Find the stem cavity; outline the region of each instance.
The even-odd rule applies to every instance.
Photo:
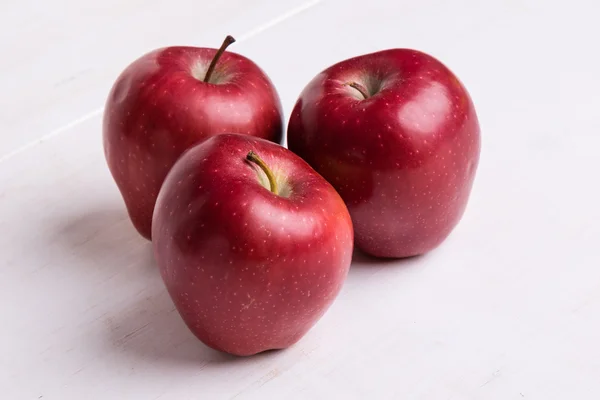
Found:
[[[370,96],[368,90],[362,85],[356,82],[349,82],[351,83],[347,83],[347,85],[353,88],[359,92],[360,92],[364,99],[368,99]]]
[[[274,174],[264,161],[254,152],[250,151],[246,157],[247,160],[254,163],[258,165],[266,175],[268,179],[270,186],[270,191],[275,194],[278,194],[278,189],[276,180]]]

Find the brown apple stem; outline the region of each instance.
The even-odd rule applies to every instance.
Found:
[[[216,53],[209,66],[204,78],[204,82],[209,82],[211,76],[215,68],[218,61],[228,46],[235,42],[235,39],[229,34],[224,40],[221,46]]]
[[[364,98],[365,99],[369,98],[370,97],[367,89],[362,85],[356,82],[351,82],[346,84],[360,92]]]
[[[263,171],[266,175],[269,181],[270,187],[270,191],[277,195],[278,191],[277,183],[274,174],[264,161],[254,152],[250,151],[246,157],[247,160],[253,162],[259,166]]]

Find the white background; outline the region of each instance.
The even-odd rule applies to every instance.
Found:
[[[421,399],[425,400],[596,399],[600,397],[600,91],[599,8],[596,1],[508,0],[504,1],[280,0],[103,0],[1,0],[0,13],[0,399],[125,399],[129,400],[256,399]],[[230,50],[249,56],[268,73],[278,88],[287,116],[303,86],[323,68],[349,57],[394,46],[424,50],[445,62],[463,81],[473,97],[482,125],[482,156],[471,200],[462,222],[443,245],[423,258],[388,263],[356,258],[341,295],[323,319],[299,343],[288,350],[237,359],[210,350],[195,339],[181,321],[163,287],[152,258],[151,245],[135,233],[104,160],[101,143],[102,106],[115,77],[129,62],[155,47],[178,44],[217,47],[228,32],[240,39]]]

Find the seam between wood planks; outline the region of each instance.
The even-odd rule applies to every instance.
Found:
[[[32,141],[0,157],[0,164],[27,150],[40,144],[90,119],[102,114],[104,107],[99,108],[87,113],[76,119],[48,133],[39,138]],[[320,3],[325,0],[310,0],[298,6],[243,34],[236,39],[237,42],[242,42],[251,38],[308,9]]]

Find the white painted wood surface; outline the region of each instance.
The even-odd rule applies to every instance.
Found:
[[[0,399],[129,399],[417,399],[422,400],[593,399],[600,398],[600,190],[598,149],[600,145],[600,54],[597,50],[599,5],[592,1],[438,1],[252,0],[56,1],[52,2],[4,0],[0,5],[0,260]],[[206,348],[189,333],[174,310],[156,270],[149,243],[139,237],[128,220],[122,201],[103,159],[101,143],[101,110],[112,81],[127,63],[153,47],[172,44],[216,46],[227,32],[242,38],[234,50],[252,58],[267,71],[278,88],[287,114],[303,86],[321,69],[344,58],[389,47],[415,47],[437,56],[454,70],[469,88],[479,113],[483,136],[482,158],[472,198],[463,221],[444,245],[423,258],[382,263],[357,257],[341,295],[323,319],[303,340],[290,349],[249,358],[232,358]]]

